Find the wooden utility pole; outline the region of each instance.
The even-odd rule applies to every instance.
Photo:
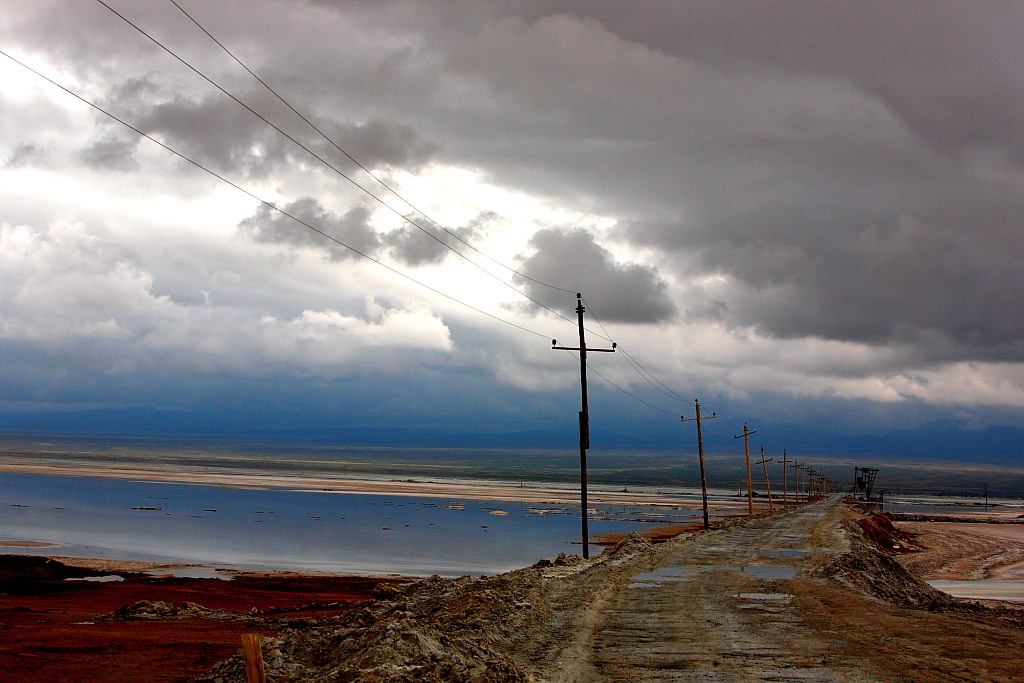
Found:
[[[783,458],[782,465],[783,463],[784,485],[784,497],[783,499],[784,507],[788,505],[788,483],[787,456],[787,452],[784,448]]]
[[[589,542],[587,488],[588,484],[586,454],[590,446],[588,395],[587,376],[587,356],[588,350],[585,339],[584,316],[585,309],[583,305],[581,293],[577,293],[577,305],[576,310],[578,319],[579,347],[568,347],[558,346],[557,340],[552,339],[552,348],[557,350],[580,351],[581,392],[582,398],[579,419],[580,438],[579,442],[581,475],[580,479],[582,534],[583,558],[589,560]],[[614,342],[611,349],[588,349],[595,352],[613,352],[617,346]]]
[[[747,423],[744,423],[743,434],[734,436],[735,439],[744,438],[746,461],[746,467],[748,490],[747,489],[748,505],[748,516],[753,516],[753,507],[752,498],[753,494],[750,456],[749,449],[749,436],[757,431],[749,431]]]
[[[795,474],[795,504],[799,505],[800,501],[800,470],[802,466],[796,461],[794,460],[792,465],[790,466],[794,468]]]
[[[701,480],[704,529],[710,529],[709,512],[706,481],[704,452],[703,448],[701,420],[706,419],[716,419],[716,415],[714,412],[710,418],[702,418],[700,407],[699,400],[695,399],[695,404],[696,418],[690,420],[681,415],[682,422],[695,421],[697,425],[697,429],[699,460]]]
[[[772,500],[769,477],[767,467],[767,463],[772,461],[772,459],[765,459],[765,454],[763,446],[760,447],[761,455],[761,463],[763,467],[765,476],[767,493],[770,511],[774,511]]]

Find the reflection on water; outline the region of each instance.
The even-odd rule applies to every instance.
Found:
[[[143,482],[91,477],[0,473],[0,537],[61,544],[62,548],[10,548],[11,552],[211,564],[241,568],[293,569],[350,572],[459,575],[495,573],[531,564],[541,558],[579,552],[579,508],[514,501],[486,501],[249,489]],[[604,506],[590,522],[591,534],[623,533],[651,528],[637,519],[673,521],[694,516],[695,512],[633,505]]]

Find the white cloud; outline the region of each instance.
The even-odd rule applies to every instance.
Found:
[[[289,321],[266,316],[259,323],[260,340],[267,358],[276,362],[293,362],[297,359],[303,359],[303,364],[310,366],[350,364],[370,355],[390,356],[397,350],[418,350],[451,352],[453,347],[449,331],[443,322],[428,311],[388,309],[371,302],[368,307],[372,320],[367,320],[330,310],[318,311],[307,310]]]

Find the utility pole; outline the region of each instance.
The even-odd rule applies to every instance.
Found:
[[[749,436],[757,431],[749,431],[747,423],[744,423],[743,434],[735,436],[733,439],[744,438],[746,461],[746,468],[748,488],[747,494],[748,500],[748,516],[753,516],[752,489],[752,483],[751,466],[749,448]]]
[[[783,458],[783,462],[784,486],[784,497],[783,502],[785,508],[788,504],[788,483],[787,456],[787,452],[784,448]]]
[[[795,474],[795,504],[799,505],[800,501],[800,470],[802,466],[796,461],[794,460],[792,465],[790,466],[794,468]]]
[[[577,303],[576,311],[578,319],[579,347],[563,347],[557,345],[557,340],[552,339],[552,349],[574,351],[580,351],[581,392],[582,398],[579,419],[580,438],[579,442],[581,475],[580,479],[582,534],[583,558],[589,560],[589,542],[587,488],[588,484],[586,454],[590,446],[587,370],[587,354],[588,350],[585,339],[584,316],[585,309],[583,305],[581,293],[576,293]],[[617,346],[614,342],[611,349],[588,349],[595,352],[613,352]]]
[[[700,408],[699,400],[695,399],[696,418],[690,420],[681,415],[682,422],[695,421],[697,425],[697,432],[702,495],[703,513],[704,529],[710,529],[709,514],[705,468],[705,463],[703,446],[701,421],[704,419],[716,419],[716,415],[713,411],[711,418],[702,418]]]
[[[767,467],[767,463],[772,461],[772,459],[765,459],[765,454],[763,446],[760,447],[761,453],[761,463],[764,469],[769,507],[770,511],[774,511],[771,494],[769,477]]]

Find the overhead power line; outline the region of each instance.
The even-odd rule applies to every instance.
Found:
[[[0,54],[78,100],[195,167],[246,195],[272,210],[290,219],[330,241],[379,266],[421,287],[473,311],[509,326],[545,339],[550,339],[550,335],[541,333],[488,312],[413,277],[336,238],[320,229],[288,212],[164,143],[84,97],[38,71],[4,51],[0,49]]]
[[[95,0],[101,5],[190,70],[298,147],[404,221],[419,230],[487,275],[527,300],[569,323],[574,323],[571,319],[526,293],[492,273],[445,242],[406,215],[360,184],[356,180],[312,150],[236,96],[115,9],[103,0]]]
[[[652,372],[648,370],[634,357],[624,350],[620,343],[618,347],[626,361],[642,379],[654,388],[655,390],[669,398],[679,401],[686,401],[679,394],[675,392],[657,378]],[[591,315],[601,328],[607,336],[609,333],[594,311],[592,307],[584,300],[590,311]],[[603,337],[609,340],[608,337]]]
[[[428,215],[348,152],[262,78],[175,0],[169,1],[204,34],[235,62],[300,119],[335,149],[381,186],[402,201],[413,211],[460,243],[498,266],[535,284],[558,291],[571,293],[573,291],[538,280],[491,257]],[[463,259],[533,303],[568,322],[573,323],[571,319],[503,280],[481,266],[369,190],[314,152],[207,76],[202,72],[102,0],[96,0],[105,8],[273,129],[405,221]],[[643,380],[662,395],[677,401],[685,400],[657,378],[636,359],[623,349],[623,358]],[[596,336],[612,341],[610,334],[597,317],[593,316],[605,335],[594,332]]]
[[[231,58],[283,104],[332,146],[382,186],[401,200],[414,211],[456,240],[498,266],[535,284],[565,293],[572,293],[576,290],[559,287],[532,277],[505,264],[490,256],[431,217],[354,157],[339,145],[318,126],[303,114],[246,64],[175,0],[169,1]]]

